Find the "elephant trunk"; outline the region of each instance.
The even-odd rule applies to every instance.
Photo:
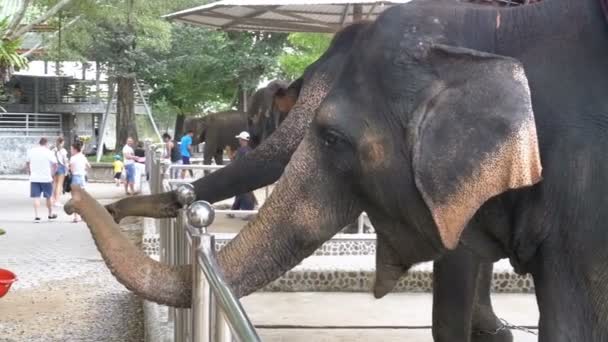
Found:
[[[342,181],[342,175],[328,173],[318,161],[318,151],[306,139],[297,150],[276,188],[255,219],[218,254],[218,263],[225,278],[237,296],[244,296],[264,286],[298,264],[302,260],[311,254],[324,242],[329,239],[347,223],[353,221],[361,212],[353,196]],[[111,272],[121,283],[144,299],[176,307],[189,307],[191,303],[191,266],[168,266],[155,261],[147,256],[127,240],[108,212],[86,192],[75,185],[72,190],[71,209],[79,213],[87,223],[98,248]]]
[[[84,190],[77,186],[72,186],[71,208],[81,215],[87,223],[97,247],[110,271],[124,286],[143,298],[158,303],[178,307],[191,307],[191,266],[169,266],[153,260],[132,244],[120,231],[118,226],[108,212]]]
[[[237,296],[245,296],[261,288],[280,276],[311,254],[348,222],[352,222],[360,212],[356,207],[353,199],[333,176],[326,173],[315,158],[314,149],[304,140],[291,161],[270,197],[260,211],[255,220],[249,223],[218,255],[218,262],[225,278]]]

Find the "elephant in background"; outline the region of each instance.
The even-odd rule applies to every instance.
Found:
[[[238,140],[234,137],[241,132],[247,130],[247,114],[239,111],[227,111],[225,112],[212,113],[202,117],[197,117],[187,118],[184,123],[184,133],[190,129],[194,130],[193,146],[205,142],[203,151],[204,155],[204,164],[209,165],[213,159],[217,165],[223,165],[223,152],[225,147],[229,146],[235,151],[238,147]]]
[[[213,202],[275,182],[280,176],[309,127],[316,111],[345,61],[357,36],[368,29],[369,23],[351,25],[337,34],[327,52],[317,61],[308,67],[303,77],[291,84],[299,91],[290,94],[299,94],[297,102],[286,119],[274,133],[251,153],[222,169],[194,182],[197,199]],[[175,217],[180,206],[174,192],[160,194],[121,200],[106,206],[112,217],[100,211],[98,206],[94,211],[101,221],[92,222],[89,226],[97,240],[103,240],[98,246],[109,266],[120,281],[135,292],[147,299],[176,306],[189,306],[188,267],[171,268],[153,263],[120,239],[120,234],[116,234],[114,221],[126,216]],[[448,341],[494,341],[512,341],[509,329],[501,329],[501,325],[492,310],[490,298],[490,287],[492,272],[492,264],[482,264],[465,248],[459,248],[441,261],[434,272],[435,294],[433,331],[453,338]],[[395,280],[405,270],[396,264],[392,269],[384,267],[378,271],[374,294],[379,298],[391,290]],[[146,280],[126,276],[134,267],[145,267],[155,271],[154,276]],[[85,196],[82,203],[75,202],[76,210],[83,210],[92,201]],[[107,251],[108,243],[113,245],[120,244],[119,255]],[[117,260],[136,260],[137,266]],[[481,334],[499,330],[498,334]],[[381,248],[378,252],[383,255],[387,252]],[[170,282],[160,284],[164,279]],[[99,238],[102,233],[106,238]]]
[[[287,82],[280,80],[273,80],[265,87],[259,89],[251,96],[247,110],[248,130],[252,138],[252,142],[254,147],[258,145],[272,134],[279,126],[294,105],[299,93],[299,87],[297,82],[290,86]]]

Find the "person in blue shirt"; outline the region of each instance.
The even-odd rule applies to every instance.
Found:
[[[191,164],[190,162],[190,158],[192,154],[192,139],[194,132],[193,130],[188,130],[186,135],[181,138],[180,145],[180,150],[182,158],[182,164],[187,165]],[[183,169],[181,175],[181,179],[185,178],[186,170],[187,169]],[[192,170],[190,170],[191,175],[192,177]]]

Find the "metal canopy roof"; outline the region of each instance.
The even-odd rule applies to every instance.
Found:
[[[393,5],[406,3],[411,0],[374,1],[366,0],[351,0],[347,1],[333,0],[224,0],[170,14],[163,16],[166,18],[191,24],[212,27],[224,30],[285,32],[320,32],[333,33],[353,22],[355,18],[374,20],[382,12]]]

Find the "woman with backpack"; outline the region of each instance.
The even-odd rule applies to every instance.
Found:
[[[53,176],[53,192],[52,201],[57,208],[63,206],[60,200],[63,192],[65,177],[69,171],[68,166],[69,161],[68,158],[68,154],[64,146],[64,138],[62,137],[57,138],[55,146],[53,150],[54,155],[57,161],[57,168]]]

